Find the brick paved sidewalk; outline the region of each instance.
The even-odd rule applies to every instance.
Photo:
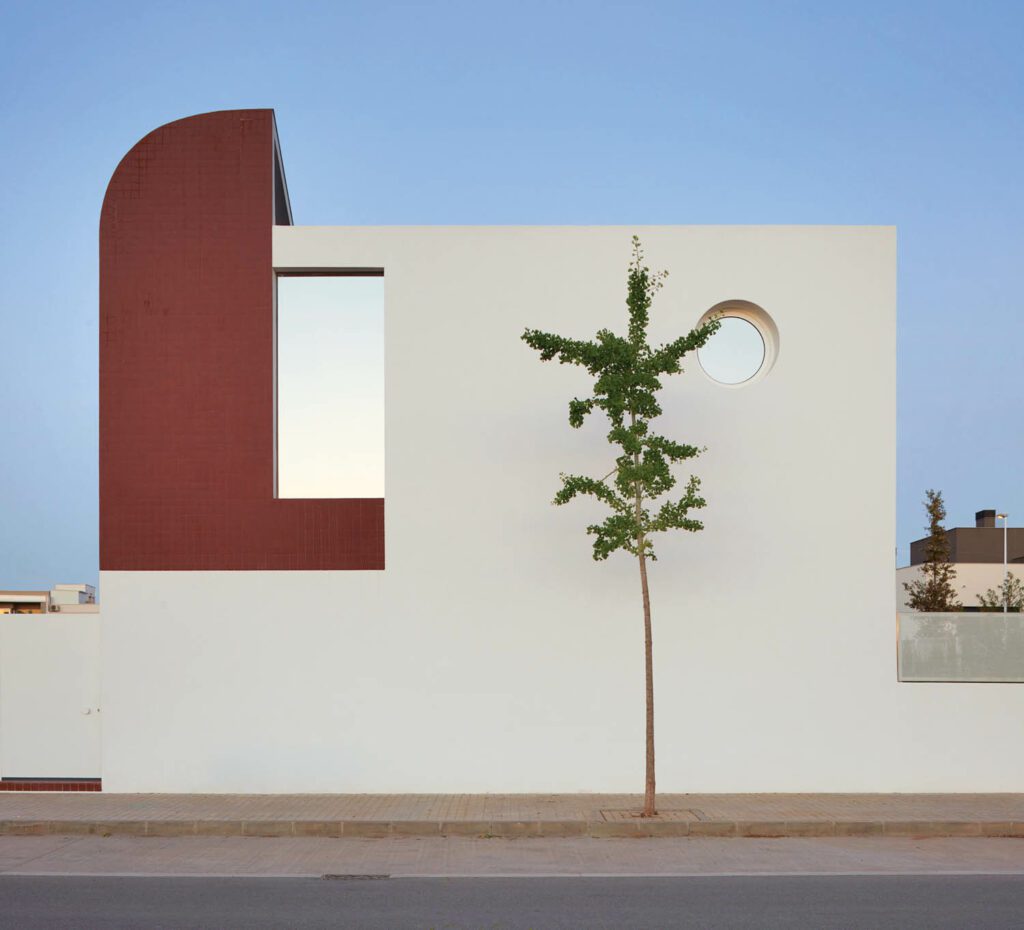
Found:
[[[1024,794],[660,794],[658,818],[639,819],[640,796],[624,794],[298,795],[192,795],[13,792],[0,795],[0,834],[96,834],[242,836],[559,836],[626,837],[649,836],[1024,836]]]

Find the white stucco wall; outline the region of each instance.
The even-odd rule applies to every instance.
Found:
[[[91,778],[100,775],[100,615],[50,613],[39,615],[6,615],[0,618],[0,778]]]
[[[170,573],[104,572],[104,786],[113,791],[528,791],[639,790],[643,774],[642,622],[636,564],[622,553],[595,564],[583,529],[599,511],[587,505],[550,506],[560,470],[604,475],[612,458],[599,420],[575,432],[566,423],[567,401],[589,390],[585,372],[540,361],[518,338],[526,325],[589,338],[601,326],[624,329],[625,275],[632,233],[641,234],[651,266],[672,272],[653,309],[652,338],[674,338],[721,300],[744,299],[764,307],[778,326],[781,350],[773,371],[754,385],[730,389],[708,381],[694,359],[664,390],[663,433],[709,448],[693,465],[706,492],[705,532],[661,538],[651,576],[655,636],[659,785],[663,790],[790,791],[1021,790],[1024,747],[1007,737],[1024,714],[1024,690],[1004,686],[897,684],[893,587],[895,423],[895,233],[881,227],[323,228],[276,228],[277,267],[384,266],[386,303],[386,570],[382,572]]]

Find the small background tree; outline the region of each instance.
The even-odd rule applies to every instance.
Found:
[[[1024,583],[1012,573],[1008,573],[1004,580],[998,589],[989,589],[982,595],[978,595],[978,599],[982,607],[1002,610],[1005,604],[1008,612],[1019,612],[1024,611]]]
[[[521,338],[540,353],[541,360],[581,366],[595,379],[590,396],[569,402],[569,424],[578,429],[593,410],[602,410],[609,423],[608,442],[619,449],[614,467],[602,478],[561,474],[562,486],[552,502],[561,506],[579,495],[592,496],[612,511],[605,521],[588,526],[587,533],[594,536],[593,559],[604,560],[614,551],[624,550],[637,558],[641,584],[645,640],[646,705],[646,773],[643,817],[656,814],[652,623],[646,559],[655,559],[651,535],[673,529],[699,531],[704,525],[687,514],[705,505],[698,478],[691,476],[681,497],[664,501],[655,512],[647,506],[673,489],[677,482],[669,466],[697,456],[701,450],[651,432],[650,423],[663,412],[655,396],[661,388],[661,376],[681,373],[680,360],[689,352],[702,347],[721,325],[714,319],[671,342],[652,349],[647,340],[649,309],[668,272],[651,273],[644,263],[640,241],[634,235],[632,260],[627,278],[628,335],[619,336],[604,328],[598,332],[594,341],[580,341],[528,328]]]
[[[908,606],[917,611],[938,612],[959,610],[961,606],[953,583],[956,577],[955,567],[950,560],[950,546],[943,523],[946,513],[941,491],[928,489],[926,493],[925,507],[929,520],[927,528],[929,534],[926,555],[921,571],[921,577],[911,582],[905,582],[904,587],[908,594]]]

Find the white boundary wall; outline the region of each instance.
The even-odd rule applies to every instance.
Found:
[[[0,777],[59,778],[92,778],[100,775],[100,661],[101,617],[96,613],[55,613],[0,616]]]
[[[651,577],[655,633],[659,788],[671,791],[1004,791],[1024,789],[1024,744],[1012,738],[1024,716],[1024,690],[1008,686],[898,684],[893,579],[895,468],[895,232],[880,227],[276,228],[276,267],[384,267],[386,300],[386,572],[103,572],[105,789],[116,791],[343,791],[347,792],[632,791],[643,787],[642,623],[636,565],[623,554],[594,563],[584,528],[599,511],[584,505],[550,506],[561,470],[603,475],[612,459],[598,420],[575,432],[566,423],[567,400],[588,390],[585,372],[540,361],[518,338],[526,325],[589,338],[601,326],[624,330],[625,276],[632,233],[641,234],[651,267],[672,271],[653,311],[653,339],[674,338],[721,300],[745,299],[764,307],[778,326],[781,349],[772,373],[751,386],[730,389],[708,381],[694,360],[664,391],[663,433],[709,448],[693,465],[708,497],[704,533],[661,538]]]

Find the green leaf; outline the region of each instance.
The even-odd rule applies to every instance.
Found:
[[[539,354],[541,359],[585,368],[594,380],[590,396],[569,401],[569,425],[577,430],[595,409],[603,412],[609,424],[607,441],[616,448],[615,469],[602,479],[562,474],[562,485],[552,501],[561,506],[582,495],[591,497],[606,505],[611,512],[604,521],[587,526],[595,559],[602,561],[618,550],[655,559],[650,534],[676,529],[691,532],[702,530],[704,524],[688,514],[705,506],[697,477],[689,476],[684,496],[661,502],[653,518],[646,506],[667,495],[678,484],[670,466],[700,455],[702,448],[650,432],[650,422],[663,414],[657,396],[662,387],[661,376],[679,374],[684,355],[702,347],[721,326],[716,318],[655,349],[649,346],[647,332],[654,299],[668,272],[653,272],[644,264],[641,243],[635,235],[626,284],[627,334],[621,337],[605,327],[597,332],[593,341],[577,340],[527,327],[521,338]]]

